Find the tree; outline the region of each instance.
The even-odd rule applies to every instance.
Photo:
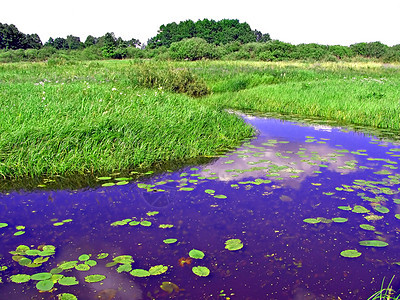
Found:
[[[204,39],[206,42],[218,45],[222,45],[236,41],[240,42],[242,44],[253,42],[266,42],[270,40],[269,34],[263,34],[258,31],[252,31],[248,23],[240,23],[239,20],[224,19],[217,22],[213,20],[204,19],[196,22],[189,20],[181,22],[177,24],[174,22],[161,26],[156,36],[148,40],[147,47],[151,49],[164,46],[170,47],[172,43],[181,41],[183,39],[196,37]]]
[[[38,49],[42,48],[43,45],[41,40],[39,36],[36,34],[27,34],[26,37],[26,49],[30,49],[28,48],[34,49]]]
[[[82,44],[79,37],[74,36],[72,35],[68,35],[66,41],[68,48],[73,50],[77,49],[81,49],[82,48]]]
[[[68,45],[66,39],[58,37],[55,39],[54,40],[53,44],[54,48],[55,48],[59,50],[66,49],[68,49]]]
[[[99,40],[91,35],[89,35],[88,37],[87,35],[86,41],[85,39],[84,45],[86,48],[94,45],[97,44],[98,41]]]

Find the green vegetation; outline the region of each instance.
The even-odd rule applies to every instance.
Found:
[[[388,46],[380,42],[358,43],[348,46],[337,45],[303,44],[295,45],[277,40],[272,40],[268,33],[264,34],[257,30],[252,30],[248,22],[241,23],[235,19],[225,19],[218,21],[205,19],[194,22],[190,19],[179,23],[174,22],[160,26],[157,34],[144,45],[137,39],[124,40],[110,31],[100,37],[88,36],[83,43],[78,36],[69,35],[65,38],[59,37],[49,39],[44,45],[37,34],[25,34],[19,31],[15,25],[0,24],[0,62],[39,61],[45,61],[60,62],[82,60],[149,58],[160,60],[196,60],[203,59],[226,60],[279,61],[297,60],[308,61],[362,61],[372,59],[384,62],[400,62],[400,45]]]
[[[179,161],[190,158],[215,156],[240,143],[243,139],[252,135],[253,131],[237,115],[228,113],[226,109],[259,112],[271,112],[330,120],[345,124],[368,126],[396,131],[400,129],[399,121],[400,77],[397,65],[387,65],[376,63],[289,63],[229,62],[179,62],[125,61],[21,63],[0,65],[0,131],[0,175],[5,178],[82,174],[97,174],[105,186],[127,184],[132,177],[121,177],[109,182],[111,173],[116,170],[148,169],[164,162]],[[190,191],[193,187],[183,187],[180,189]],[[214,197],[224,199],[226,195],[216,195]],[[353,211],[357,213],[360,207],[354,207]],[[145,226],[149,223],[145,221],[141,225]]]

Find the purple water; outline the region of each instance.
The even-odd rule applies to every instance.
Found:
[[[73,191],[58,190],[54,191],[12,192],[0,194],[0,222],[9,224],[0,230],[0,265],[8,268],[0,272],[0,299],[56,299],[62,293],[72,293],[80,299],[337,299],[366,299],[380,289],[383,278],[387,281],[400,270],[400,245],[399,241],[400,221],[396,216],[400,211],[400,176],[398,168],[400,146],[358,133],[320,125],[306,126],[292,122],[261,118],[248,117],[245,119],[259,130],[257,138],[247,141],[237,150],[206,165],[188,167],[175,172],[168,172],[120,186],[102,187],[101,183],[116,182],[114,178],[99,182],[99,187]],[[88,254],[98,263],[87,271],[72,269],[64,270],[61,274],[65,276],[75,276],[80,283],[69,287],[56,283],[49,292],[38,292],[35,279],[22,283],[11,282],[11,275],[48,272],[64,261],[76,261],[81,254]],[[35,268],[19,265],[9,252],[15,250],[20,244],[35,249],[41,245],[53,245],[57,248],[48,261]],[[134,258],[133,269],[146,269],[158,265],[169,266],[165,273],[148,277],[134,277],[128,272],[117,272],[117,266],[105,267],[118,255],[130,255]],[[225,249],[225,241],[233,238],[241,240],[245,246],[236,252]],[[110,225],[125,219],[151,221],[151,226]],[[202,250],[206,256],[202,259],[192,259],[190,263],[179,264],[181,258],[187,259],[191,249]],[[358,243],[364,240],[376,240],[388,242],[387,247],[365,247]],[[200,277],[191,272],[194,266],[205,266],[211,271],[208,277]],[[86,283],[85,277],[92,274],[101,274],[107,277],[99,283]],[[349,249],[357,249],[362,255],[356,258],[343,257],[340,253]],[[160,288],[162,282],[171,282],[180,289],[170,293]],[[358,213],[352,211],[355,205],[361,205],[370,212]],[[307,224],[304,219],[322,217],[319,224]],[[25,226],[25,234],[14,236],[18,225]],[[172,244],[162,243],[166,238],[176,238],[179,242]],[[345,223],[331,222],[336,216],[348,219]],[[360,223],[374,226],[375,230],[360,229]],[[109,253],[108,258],[98,259],[98,253]],[[73,219],[59,226],[52,225],[65,219]],[[173,228],[158,228],[162,224],[171,224]],[[153,211],[160,212],[152,217],[146,214]],[[337,206],[348,206],[350,210],[341,210]],[[400,284],[395,277],[394,288]]]

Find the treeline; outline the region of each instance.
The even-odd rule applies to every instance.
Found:
[[[53,50],[81,50],[89,48],[92,48],[90,52],[96,57],[99,51],[102,57],[107,58],[113,58],[120,59],[126,57],[127,48],[132,47],[136,48],[141,46],[140,40],[136,39],[124,40],[120,37],[117,38],[114,33],[107,33],[100,37],[96,37],[89,35],[83,43],[78,36],[68,35],[66,38],[58,37],[54,39],[51,36],[44,46],[40,38],[37,34],[25,34],[19,31],[17,27],[13,24],[9,25],[0,23],[0,47],[3,51],[2,52],[10,50],[30,50],[20,59],[29,59],[36,58],[40,60],[45,59],[57,52]],[[18,56],[20,56],[22,52],[18,51]]]
[[[150,39],[145,47],[136,39],[125,41],[121,38],[117,38],[113,33],[107,33],[103,36],[98,38],[89,35],[83,43],[79,37],[70,35],[65,38],[50,38],[43,46],[37,34],[27,35],[20,33],[14,25],[0,24],[0,49],[0,62],[35,61],[49,60],[57,63],[72,60],[89,60],[110,59],[141,58],[165,60],[195,60],[204,59],[227,60],[250,60],[273,61],[293,60],[322,61],[356,60],[371,59],[387,62],[400,62],[400,44],[390,47],[379,42],[363,43],[358,43],[348,46],[335,45],[305,44],[295,45],[277,40],[271,40],[269,34],[264,34],[256,30],[252,30],[247,23],[241,23],[237,20],[222,20],[218,22],[205,19],[197,22],[187,21],[162,25],[156,36]]]
[[[249,24],[245,23],[241,23],[236,19],[225,19],[218,21],[205,19],[194,22],[191,20],[184,21],[177,24],[174,22],[160,26],[160,28],[157,35],[149,40],[147,44],[148,48],[152,49],[163,46],[170,47],[174,42],[178,42],[184,39],[188,39],[197,37],[203,39],[208,43],[218,45],[222,45],[234,42],[239,42],[240,44],[244,44],[252,42],[266,42],[272,39],[269,34],[264,34],[257,30],[252,30]]]

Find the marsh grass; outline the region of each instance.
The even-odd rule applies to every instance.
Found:
[[[386,279],[383,279],[380,290],[372,295],[372,296],[367,299],[370,300],[396,300],[400,299],[400,295],[393,290],[392,285],[393,280],[395,276],[393,276],[390,281],[386,288],[384,285],[384,280]]]
[[[0,174],[4,177],[11,177],[100,172],[110,172],[114,170],[149,167],[158,162],[203,156],[211,156],[232,145],[239,144],[242,139],[252,135],[253,131],[234,115],[206,107],[190,97],[161,91],[138,88],[121,79],[124,66],[115,66],[111,72],[107,64],[91,69],[87,64],[79,64],[70,70],[61,66],[36,65],[33,72],[28,68],[11,67],[6,80],[1,77],[0,92],[0,132]],[[83,68],[89,69],[84,73]]]
[[[351,124],[366,125],[393,130],[399,130],[400,96],[400,77],[397,66],[372,63],[357,64],[343,63],[306,64],[294,63],[211,62],[203,61],[174,63],[124,60],[118,61],[24,63],[0,65],[0,176],[7,178],[31,176],[102,173],[118,170],[150,167],[161,162],[180,160],[202,156],[213,156],[235,145],[253,134],[253,130],[235,115],[227,113],[225,109],[262,112],[275,112],[323,118]],[[206,94],[212,89],[213,94],[199,98],[189,97],[182,92],[198,96]],[[205,93],[189,92],[192,83],[195,91],[207,89]]]

